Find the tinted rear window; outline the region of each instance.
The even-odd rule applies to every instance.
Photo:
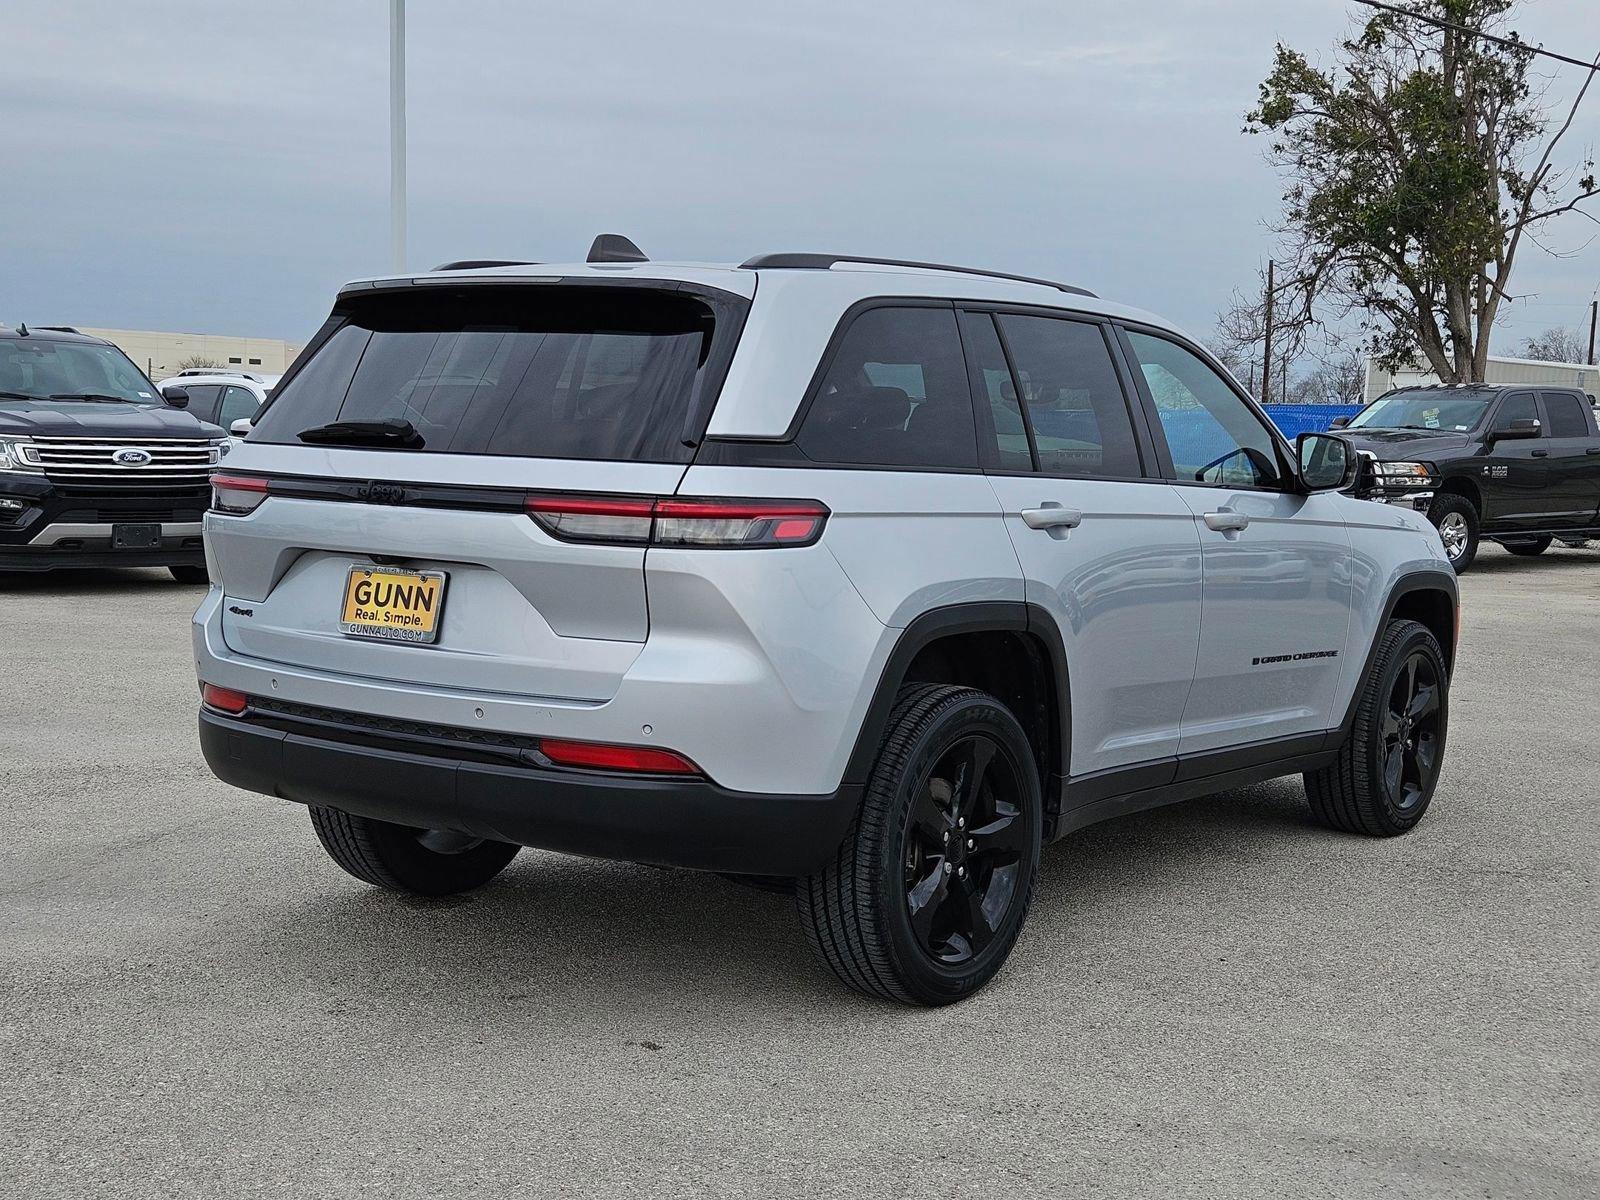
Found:
[[[685,442],[686,420],[700,413],[718,324],[710,302],[680,292],[637,288],[519,287],[497,286],[372,296],[352,302],[335,315],[343,321],[262,412],[251,440],[295,444],[303,431],[337,421],[403,418],[415,426],[426,452],[686,463],[694,452]]]
[[[1591,436],[1585,403],[1574,394],[1545,392],[1542,397],[1550,423],[1550,436],[1556,438],[1585,438]]]

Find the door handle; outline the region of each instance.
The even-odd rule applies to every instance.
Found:
[[[1250,520],[1249,516],[1243,513],[1229,510],[1220,510],[1204,513],[1203,518],[1208,528],[1214,531],[1221,532],[1239,531],[1248,527]]]
[[[1585,455],[1600,455],[1600,447],[1593,446],[1585,448]]]
[[[1020,515],[1029,528],[1038,530],[1059,529],[1072,529],[1078,527],[1081,523],[1083,516],[1081,510],[1065,508],[1054,504],[1047,503],[1040,507],[1021,510]]]
[[[1543,458],[1548,456],[1549,452],[1543,449],[1535,449],[1531,452],[1533,457]]]

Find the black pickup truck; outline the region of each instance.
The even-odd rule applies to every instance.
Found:
[[[1600,434],[1589,398],[1580,390],[1552,385],[1482,385],[1401,388],[1376,400],[1353,418],[1332,423],[1350,438],[1369,466],[1357,476],[1356,494],[1375,501],[1406,505],[1429,515],[1458,574],[1470,567],[1481,539],[1495,540],[1516,555],[1538,555],[1557,538],[1575,545],[1600,534]]]
[[[0,572],[71,567],[166,566],[180,583],[206,581],[201,521],[210,499],[209,475],[227,449],[224,432],[183,410],[189,398],[180,387],[158,394],[155,385],[113,344],[72,330],[0,328]]]

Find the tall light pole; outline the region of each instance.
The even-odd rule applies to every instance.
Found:
[[[390,177],[391,221],[391,267],[396,274],[406,270],[406,149],[404,0],[390,0],[390,98],[391,168]]]

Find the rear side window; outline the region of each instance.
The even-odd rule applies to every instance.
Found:
[[[948,307],[876,307],[859,313],[848,327],[822,379],[796,439],[801,452],[815,462],[947,468],[977,467],[976,441],[971,400],[954,311]]]
[[[688,462],[694,451],[685,441],[687,419],[698,412],[719,323],[709,302],[684,293],[637,288],[480,287],[359,298],[342,311],[343,322],[262,411],[252,440],[295,444],[303,431],[333,422],[398,418],[410,421],[428,452],[625,461]]]
[[[995,463],[1001,471],[1024,472],[1034,470],[1030,441],[1015,383],[990,313],[962,311],[960,319],[975,402],[986,410],[994,440]]]
[[[1584,402],[1572,394],[1545,392],[1542,396],[1550,424],[1549,435],[1555,438],[1583,438],[1591,436]]]
[[[1132,478],[1141,473],[1131,419],[1109,349],[1099,327],[1086,322],[1003,313],[998,319],[1025,402],[1041,473]]]

